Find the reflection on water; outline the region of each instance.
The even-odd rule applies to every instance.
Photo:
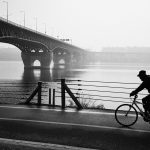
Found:
[[[68,78],[74,78],[79,75],[77,74],[83,73],[82,71],[78,71],[74,69],[71,69],[63,65],[59,65],[59,67],[58,65],[56,69],[56,67],[51,69],[24,69],[22,76],[22,81],[25,82],[33,82],[42,81],[49,82],[57,80],[55,79]]]
[[[53,68],[49,69],[24,69],[24,66],[22,62],[12,62],[8,61],[10,62],[0,62],[0,72],[1,70],[0,76],[0,80],[21,80],[24,82],[36,82],[40,80],[41,81],[53,81],[56,79],[64,78],[69,79],[80,79],[93,81],[108,81],[133,82],[139,82],[139,80],[137,77],[138,70],[145,69],[149,72],[147,73],[150,74],[149,69],[150,71],[150,68],[147,64],[147,66],[128,64],[122,65],[124,64],[94,64],[81,66],[71,67],[73,66],[58,65]]]
[[[24,71],[22,77],[22,81],[24,82],[28,82],[43,81],[50,81],[50,77],[51,79],[50,75],[50,71],[48,70],[33,69],[24,69]]]

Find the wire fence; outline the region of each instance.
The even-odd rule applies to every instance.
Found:
[[[139,83],[133,83],[113,82],[95,81],[75,80],[65,80],[65,83],[84,108],[89,108],[114,109],[118,106],[123,103],[130,103],[131,101],[129,97],[130,92],[139,86]],[[0,103],[3,104],[18,104],[26,102],[26,101],[32,93],[36,87],[38,83],[32,83],[12,82],[0,82]],[[41,103],[43,104],[47,104],[55,106],[61,106],[62,104],[62,97],[61,80],[55,80],[55,82],[42,82]],[[66,91],[65,95],[66,101],[66,106],[70,107],[74,107],[76,105],[75,104],[68,93]],[[147,92],[145,91],[139,94],[139,99],[137,100],[141,100],[142,97],[146,96]],[[37,103],[37,99],[38,99],[37,95],[33,97],[32,103]]]
[[[129,96],[130,92],[139,86],[139,83],[132,83],[116,82],[94,81],[76,80],[66,80],[66,83],[69,88],[74,94],[78,99],[83,107],[95,108],[99,108],[103,109],[105,108],[110,109],[114,109],[118,106],[123,103],[131,103],[131,100]],[[56,92],[56,96],[54,97],[58,98],[61,97],[61,86],[59,82],[58,82]],[[73,106],[74,104],[71,100],[68,94],[66,92],[67,103],[65,103],[69,106]],[[146,96],[147,92],[145,91],[139,94],[139,99],[137,100],[141,100],[142,97]]]
[[[28,98],[32,93],[37,86],[37,83],[22,83],[18,81],[19,82],[15,81],[16,82],[10,81],[6,81],[2,82],[1,80],[0,85],[0,104],[20,104],[25,103]],[[48,88],[47,83],[43,83],[42,86],[42,99],[44,102],[44,97],[48,95],[48,94],[46,89]],[[37,97],[38,99],[37,94],[33,99],[32,101],[33,103],[37,103]]]

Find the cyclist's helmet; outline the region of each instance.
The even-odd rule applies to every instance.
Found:
[[[138,77],[145,76],[146,75],[146,71],[144,70],[139,71],[139,74],[137,75]]]

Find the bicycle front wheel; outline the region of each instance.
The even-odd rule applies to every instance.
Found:
[[[132,125],[135,124],[138,118],[138,114],[136,110],[132,105],[127,104],[123,104],[119,106],[115,111],[115,118],[116,120],[120,125],[127,126],[127,127]]]

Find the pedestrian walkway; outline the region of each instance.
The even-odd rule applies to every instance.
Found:
[[[51,109],[47,107],[25,106],[21,105],[16,106],[10,105],[0,105],[0,137],[8,142],[12,140],[12,143],[16,143],[18,142],[26,145],[26,141],[30,146],[38,145],[39,144],[43,146],[53,146],[59,149],[63,144],[63,148],[74,149],[93,149],[124,150],[129,149],[144,150],[149,150],[150,145],[149,140],[150,132],[150,128],[149,124],[144,122],[140,116],[137,123],[131,128],[125,128],[119,125],[116,121],[114,115],[114,111],[106,110],[92,111],[84,110],[78,111],[71,109],[62,110],[57,108],[58,109]]]

